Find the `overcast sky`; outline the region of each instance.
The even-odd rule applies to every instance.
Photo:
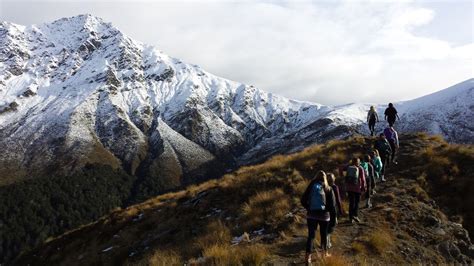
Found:
[[[24,25],[37,24],[80,14],[88,13],[102,18],[137,40],[154,45],[169,55],[200,66],[210,72],[223,77],[256,86],[264,90],[277,93],[290,98],[333,105],[354,102],[369,102],[382,103],[415,98],[450,86],[474,76],[474,39],[473,1],[467,0],[433,1],[223,1],[124,1],[118,2],[40,1],[0,0],[0,19]]]

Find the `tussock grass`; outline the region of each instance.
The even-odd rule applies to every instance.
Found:
[[[204,235],[198,237],[195,241],[195,246],[200,250],[205,250],[210,247],[215,246],[224,246],[228,245],[231,241],[232,237],[231,232],[227,226],[223,224],[219,219],[210,223],[206,227]]]
[[[243,223],[244,221],[243,227],[248,230],[253,229],[257,229],[269,223],[274,223],[280,220],[289,212],[290,204],[288,195],[284,193],[282,189],[278,188],[272,190],[260,192],[249,198],[249,200],[242,206]]]
[[[146,263],[142,262],[135,265],[137,265],[142,266],[140,265],[167,266],[176,266],[183,265],[183,261],[180,256],[176,253],[172,251],[162,251],[156,250],[158,251],[154,251],[146,260]]]
[[[386,229],[385,230],[381,229],[378,229],[369,235],[368,244],[370,250],[377,254],[381,255],[382,254],[393,247],[395,242],[392,235],[391,236],[390,230]]]

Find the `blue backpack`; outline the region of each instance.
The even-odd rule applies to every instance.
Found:
[[[312,188],[310,196],[309,205],[309,209],[312,211],[325,210],[326,201],[325,194],[323,187],[320,183],[315,183]]]

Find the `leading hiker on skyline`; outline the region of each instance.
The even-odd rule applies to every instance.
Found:
[[[386,122],[387,120],[389,124],[389,126],[393,126],[397,118],[398,118],[399,121],[400,119],[397,111],[394,107],[392,103],[389,103],[388,108],[387,107],[384,113]]]
[[[378,114],[377,113],[374,107],[375,106],[371,106],[369,112],[368,110],[367,118],[367,122],[369,126],[369,129],[371,133],[371,136],[373,136],[375,131],[375,125],[379,120]]]

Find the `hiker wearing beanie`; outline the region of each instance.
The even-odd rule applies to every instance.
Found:
[[[335,197],[332,188],[328,185],[326,173],[320,170],[307,187],[301,199],[301,203],[307,211],[307,216],[308,236],[306,246],[306,262],[311,264],[311,255],[313,248],[313,243],[318,224],[320,228],[320,233],[321,245],[323,252],[323,256],[330,256],[327,246],[327,238],[328,226],[332,215],[335,215],[336,210]]]
[[[396,151],[397,151],[399,147],[399,143],[398,134],[394,128],[392,127],[394,126],[390,126],[386,128],[385,129],[383,133],[388,141],[391,148],[391,162],[395,164],[397,164],[396,157]]]
[[[355,222],[360,223],[360,220],[358,216],[358,212],[360,199],[361,194],[366,191],[366,180],[364,170],[360,165],[360,158],[353,158],[350,164],[340,169],[340,175],[345,177],[345,185],[349,200],[349,222],[351,223]]]
[[[380,156],[382,162],[381,177],[381,181],[384,182],[386,181],[385,176],[385,171],[388,166],[389,162],[390,155],[392,152],[391,146],[390,145],[386,139],[384,133],[380,133],[379,138],[375,141],[374,146],[374,150],[375,148],[378,152]]]
[[[397,111],[394,107],[392,103],[389,103],[388,108],[387,107],[384,113],[386,122],[387,121],[389,125],[389,126],[393,126],[397,118],[398,118],[399,121],[400,119]]]
[[[333,173],[329,173],[327,176],[329,186],[331,187],[334,194],[336,206],[336,212],[332,213],[331,211],[330,223],[329,224],[327,239],[327,247],[328,249],[332,247],[331,239],[330,237],[333,232],[338,222],[338,218],[343,215],[343,208],[342,206],[339,187],[335,184],[336,179],[335,175]]]
[[[371,106],[369,112],[368,110],[367,118],[367,122],[369,127],[370,133],[371,131],[371,136],[373,136],[375,131],[375,125],[379,120],[378,115],[374,107],[375,106]]]

